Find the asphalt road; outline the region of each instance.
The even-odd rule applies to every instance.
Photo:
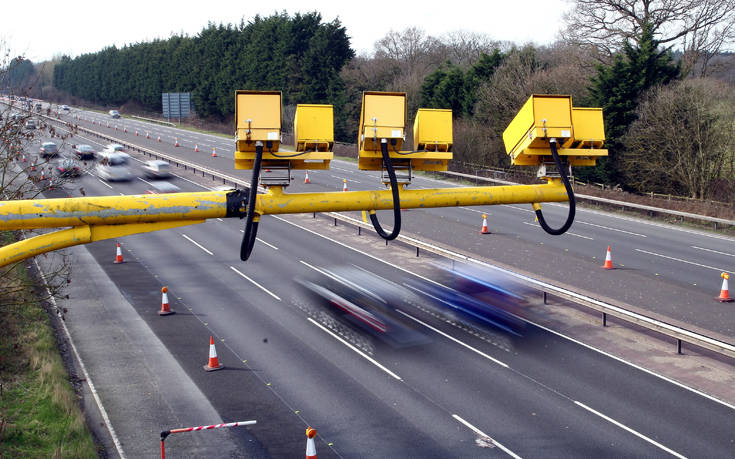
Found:
[[[735,429],[731,408],[540,329],[529,329],[524,339],[511,341],[488,330],[468,330],[427,313],[420,305],[406,305],[401,311],[414,320],[428,342],[423,345],[398,349],[353,329],[349,325],[321,316],[293,284],[294,277],[313,275],[315,268],[351,263],[390,280],[408,279],[424,265],[395,249],[379,255],[349,248],[356,242],[331,240],[305,231],[299,217],[264,217],[257,247],[250,261],[241,263],[237,249],[242,236],[240,220],[212,221],[184,228],[128,237],[122,240],[126,264],[113,265],[114,245],[105,240],[85,247],[137,314],[131,318],[145,323],[207,400],[190,403],[209,403],[224,420],[257,418],[263,427],[238,432],[227,443],[252,455],[289,456],[303,450],[303,428],[309,424],[319,429],[319,454],[328,456],[429,457],[525,456],[564,457],[688,456],[721,457],[731,454]],[[82,186],[88,195],[143,193],[150,185],[138,179],[128,183],[105,184],[89,174],[64,188],[74,196]],[[202,372],[209,334],[216,337],[219,354],[228,369],[213,373]],[[169,286],[175,315],[163,318],[158,316],[161,284]],[[180,394],[163,392],[170,407],[180,405]],[[184,191],[202,189],[178,178],[174,182]],[[157,445],[125,438],[122,445],[132,448],[141,443]],[[114,389],[99,388],[103,398],[115,396]],[[72,306],[67,321],[77,320]]]

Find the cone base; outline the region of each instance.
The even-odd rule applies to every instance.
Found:
[[[209,365],[205,365],[204,364],[203,369],[208,372],[219,370],[224,368],[224,365],[220,364],[219,366],[215,367],[210,367]]]
[[[484,230],[480,231],[480,234],[491,234],[491,232],[487,230]]]
[[[171,310],[168,311],[160,310],[159,309],[158,314],[159,316],[163,316],[175,314],[175,311]]]
[[[126,263],[122,260],[118,261],[119,260],[116,260],[112,263],[117,264]]]
[[[616,269],[612,266],[607,266],[604,265],[600,267],[607,270],[611,270]]]
[[[714,298],[720,302],[726,303],[724,302],[731,302],[735,301],[735,299],[731,297],[715,297],[717,298]]]

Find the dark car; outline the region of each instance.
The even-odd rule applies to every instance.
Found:
[[[78,164],[72,159],[67,158],[60,161],[56,168],[57,174],[61,177],[77,177],[81,175],[81,169]]]
[[[74,151],[78,159],[82,160],[91,159],[95,159],[95,152],[93,148],[89,145],[77,145]]]
[[[42,142],[40,149],[40,156],[43,158],[49,158],[58,155],[59,151],[58,147],[55,143],[51,142]]]

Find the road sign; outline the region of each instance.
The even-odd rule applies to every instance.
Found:
[[[178,118],[180,124],[182,118],[188,117],[190,115],[191,107],[191,93],[162,93],[162,104],[164,117],[170,120],[172,118]]]

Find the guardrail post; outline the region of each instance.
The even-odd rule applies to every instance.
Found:
[[[547,293],[545,290],[543,293],[543,304],[546,305],[548,304],[547,299]]]
[[[416,250],[416,257],[419,257],[419,248],[417,245]]]
[[[677,354],[682,354],[682,341],[681,339],[677,339]]]
[[[605,312],[603,312],[602,315],[603,322],[602,323],[603,327],[606,327],[607,325],[607,313]]]

